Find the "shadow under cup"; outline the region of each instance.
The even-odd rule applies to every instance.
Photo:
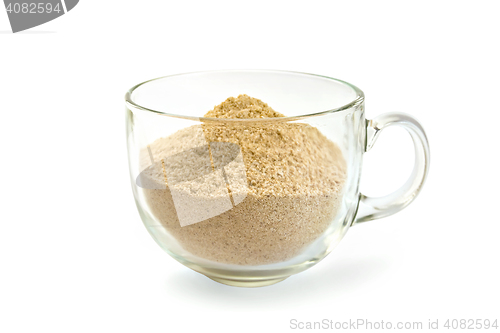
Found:
[[[135,86],[127,94],[127,139],[132,187],[139,212],[147,229],[159,245],[181,263],[219,282],[237,286],[261,286],[275,283],[312,266],[326,256],[340,240],[353,222],[358,206],[360,169],[366,141],[366,123],[364,117],[364,95],[358,88],[338,80],[309,74],[275,71],[217,71],[185,74],[159,78]],[[201,116],[228,98],[245,94],[263,101],[286,117],[246,119],[206,118]]]

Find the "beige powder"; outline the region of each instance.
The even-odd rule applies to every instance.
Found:
[[[338,146],[329,140],[314,127],[304,123],[274,122],[220,123],[207,121],[202,125],[192,126],[181,130],[168,137],[159,139],[149,146],[155,162],[151,163],[149,152],[145,150],[141,154],[142,180],[145,196],[152,213],[185,250],[199,257],[223,263],[246,265],[261,265],[287,260],[298,254],[325,231],[337,213],[346,176],[346,163]],[[245,95],[241,95],[236,98],[231,97],[210,111],[204,116],[215,118],[267,118],[284,117],[262,101]]]

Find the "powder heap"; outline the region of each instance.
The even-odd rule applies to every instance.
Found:
[[[275,111],[265,103],[258,99],[250,97],[246,95],[240,95],[236,98],[230,97],[210,111],[205,114],[205,117],[224,118],[238,118],[242,119],[255,118],[262,118],[285,117],[282,114]]]
[[[282,121],[221,121],[226,118],[253,119],[285,117],[260,100],[241,94],[238,98],[231,97],[207,113],[205,117],[220,118],[221,122],[207,121],[202,124],[185,128],[167,137],[157,140],[141,153],[142,181],[145,197],[152,214],[179,243],[187,251],[196,256],[216,262],[243,265],[261,265],[284,261],[293,258],[325,232],[337,213],[341,200],[343,186],[346,178],[346,162],[339,147],[328,139],[316,128],[304,123]]]

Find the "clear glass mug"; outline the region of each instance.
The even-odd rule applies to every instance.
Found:
[[[331,252],[352,225],[393,214],[411,203],[420,191],[429,170],[429,147],[423,127],[411,116],[399,113],[387,113],[370,120],[365,120],[363,91],[348,83],[323,76],[294,72],[263,70],[228,70],[191,73],[162,77],[136,85],[126,93],[127,144],[132,188],[141,218],[150,234],[163,249],[182,264],[216,281],[233,286],[253,287],[270,285],[313,266]],[[382,129],[393,125],[401,126],[409,132],[414,142],[415,164],[411,176],[399,190],[387,196],[372,198],[359,193],[359,185],[363,156],[373,145]],[[286,117],[247,119],[205,118],[204,114],[228,98],[244,94],[260,99]]]

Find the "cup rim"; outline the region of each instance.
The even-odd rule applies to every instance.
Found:
[[[227,122],[231,123],[236,122],[277,122],[295,120],[313,117],[338,112],[349,109],[363,102],[365,97],[363,91],[354,85],[345,81],[322,75],[296,71],[278,70],[235,69],[228,70],[214,70],[187,72],[159,77],[142,82],[129,89],[125,95],[125,100],[127,105],[145,111],[165,116],[190,120],[212,122]],[[218,72],[256,72],[279,73],[299,74],[304,75],[323,78],[341,83],[351,88],[356,94],[356,98],[350,102],[342,106],[322,111],[295,116],[291,116],[268,118],[226,118],[204,117],[199,117],[176,114],[169,113],[144,107],[136,103],[132,99],[132,94],[137,88],[150,82],[176,76],[185,75],[209,73],[215,73]]]

